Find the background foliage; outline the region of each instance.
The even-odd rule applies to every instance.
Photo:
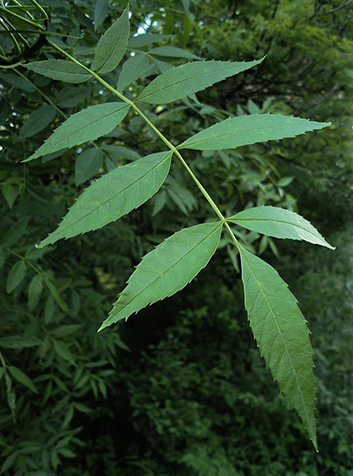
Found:
[[[159,43],[146,45],[140,36],[131,41],[130,48],[148,52],[145,74],[124,92],[138,92],[157,72],[184,61],[189,53],[211,59],[251,60],[268,54],[261,66],[221,83],[195,97],[146,111],[166,136],[178,142],[228,116],[264,112],[284,113],[334,123],[324,134],[312,134],[287,141],[218,152],[187,151],[185,155],[225,213],[233,213],[251,205],[274,205],[298,211],[307,218],[338,248],[333,254],[303,243],[290,244],[263,238],[252,232],[239,231],[249,246],[275,264],[298,298],[311,328],[315,355],[318,396],[317,410],[319,454],[315,455],[294,412],[288,409],[260,358],[246,321],[236,255],[224,237],[221,251],[185,292],[146,310],[110,332],[95,333],[140,257],[173,231],[201,222],[210,213],[182,169],[174,164],[166,183],[153,199],[127,217],[96,232],[38,251],[33,246],[56,224],[89,181],[110,169],[156,151],[155,138],[139,117],[131,117],[107,137],[98,141],[99,151],[90,145],[25,165],[19,163],[34,151],[63,118],[89,105],[111,100],[109,94],[93,81],[72,86],[34,75],[19,66],[2,72],[0,77],[1,191],[1,311],[0,322],[1,377],[0,444],[2,474],[47,476],[56,474],[233,476],[353,474],[351,329],[352,297],[352,254],[350,220],[352,215],[351,176],[352,32],[353,4],[343,7],[339,1],[182,1],[130,2],[132,31],[165,34]],[[90,63],[99,36],[121,14],[126,2],[50,1],[50,31],[71,36],[51,36],[60,46],[69,46],[77,57]],[[1,48],[11,56],[14,47],[8,35],[0,35]],[[45,45],[32,60],[51,58],[52,50]],[[108,74],[109,81],[115,86],[119,71]],[[181,48],[184,52],[159,49],[166,46]]]

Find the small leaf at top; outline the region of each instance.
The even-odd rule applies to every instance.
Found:
[[[67,60],[56,60],[52,59],[50,60],[46,60],[29,63],[22,66],[38,74],[57,80],[73,84],[83,83],[91,78],[91,74],[84,69],[84,68],[77,64]]]
[[[242,276],[245,298],[245,305],[252,330],[260,351],[281,391],[289,403],[298,413],[316,450],[317,449],[315,417],[314,413],[315,405],[315,384],[313,370],[313,354],[306,322],[298,306],[295,298],[290,291],[275,269],[258,257],[241,247],[240,252],[242,268]]]
[[[305,219],[301,216],[285,209],[269,206],[262,206],[247,209],[227,218],[227,221],[241,226],[249,230],[254,231],[269,236],[277,238],[299,240],[303,240],[313,244],[324,246],[331,249],[336,249],[328,244],[316,229],[312,226],[310,222]]]
[[[42,156],[48,154],[61,150],[65,148],[69,148],[97,138],[107,134],[113,130],[125,117],[129,110],[129,106],[121,102],[111,102],[88,107],[73,115],[60,125],[54,132],[34,154],[23,162],[27,162]]]
[[[332,123],[322,123],[310,121],[305,119],[274,114],[253,114],[255,115],[241,116],[227,119],[212,126],[200,132],[188,139],[179,146],[178,149],[218,150],[229,149],[261,142],[266,142],[270,140],[277,140],[285,138],[291,138],[309,131],[321,129],[329,126]]]
[[[77,235],[101,228],[107,224],[116,220],[143,204],[156,193],[163,183],[169,171],[171,160],[171,152],[167,151],[147,156],[128,165],[116,169],[100,178],[84,191],[69,211],[57,229],[37,246],[40,248],[64,238],[70,238]]]
[[[153,104],[165,104],[180,99],[209,87],[216,83],[253,67],[261,63],[263,59],[255,61],[245,62],[206,61],[190,63],[169,69],[158,76],[140,93],[135,102],[140,101]]]
[[[99,331],[122,319],[126,319],[132,314],[137,312],[148,305],[171,296],[185,287],[207,264],[216,250],[219,242],[222,228],[222,221],[197,225],[180,231],[169,237],[144,257],[128,280],[128,284],[121,294],[107,318],[103,323]]]
[[[126,50],[129,34],[130,27],[129,22],[129,11],[128,6],[123,12],[120,18],[116,21],[113,24],[104,34],[100,39],[97,46],[95,54],[95,62],[98,73],[102,74],[109,73],[117,67],[123,57]]]

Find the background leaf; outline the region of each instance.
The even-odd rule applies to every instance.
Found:
[[[83,183],[91,178],[98,173],[103,164],[103,160],[104,156],[100,150],[96,148],[91,148],[83,151],[79,156],[76,161],[75,166],[75,182],[77,186]]]
[[[97,139],[99,137],[107,134],[113,130],[126,116],[129,110],[129,106],[124,103],[118,102],[113,102],[109,103],[101,104],[89,107],[73,115],[58,127],[54,132],[34,154],[24,161],[30,161],[41,156],[55,152],[65,148],[70,148],[88,141]]]
[[[235,62],[209,61],[189,63],[171,69],[163,73],[152,81],[140,94],[136,99],[135,103],[140,101],[153,104],[165,104],[180,99],[209,87],[216,83],[253,67],[261,63],[263,59],[255,61],[247,62]]]
[[[54,120],[56,115],[56,111],[54,107],[48,105],[36,110],[35,110],[25,122],[23,126],[20,131],[20,138],[26,138],[31,137],[41,131],[46,127]]]
[[[105,74],[115,69],[121,60],[125,52],[129,36],[130,25],[129,24],[129,10],[126,8],[119,19],[113,23],[113,24],[104,34],[99,41],[95,53],[95,62],[97,70],[100,74]]]
[[[314,413],[315,405],[315,386],[313,370],[313,353],[305,320],[298,306],[295,298],[274,268],[259,258],[242,248],[241,249],[242,279],[244,288],[245,300],[245,305],[252,330],[260,351],[281,391],[291,405],[299,414],[316,450],[317,450],[315,417]]]
[[[108,11],[109,7],[109,0],[97,0],[95,5],[94,14],[94,28],[96,31],[99,27],[104,21],[107,16]]]
[[[22,260],[20,260],[15,263],[11,269],[7,279],[7,292],[9,293],[13,292],[22,281],[24,278],[26,274],[26,263]]]
[[[146,70],[149,65],[149,60],[147,56],[143,54],[137,54],[131,57],[126,61],[124,63],[121,70],[117,84],[117,90],[122,91],[129,85],[141,77]]]
[[[7,367],[12,376],[19,382],[23,385],[30,389],[30,390],[35,393],[39,393],[35,385],[31,379],[21,370],[18,368],[14,366],[9,366]]]
[[[316,229],[306,219],[295,213],[278,207],[266,206],[261,206],[247,209],[228,218],[227,221],[237,224],[247,229],[270,236],[277,238],[299,240],[303,240],[313,244],[324,246],[331,249],[335,249],[329,245]]]
[[[189,138],[178,147],[180,150],[184,148],[202,150],[220,150],[234,148],[255,143],[294,137],[309,131],[318,130],[329,126],[332,123],[320,123],[290,116],[285,116],[274,114],[257,114],[252,115],[229,118],[210,127]]]
[[[171,57],[189,59],[193,59],[198,60],[203,59],[198,56],[188,51],[186,51],[180,48],[167,46],[163,46],[151,49],[148,53],[153,55]]]
[[[56,230],[40,243],[39,248],[54,243],[62,238],[68,238],[100,228],[109,223],[118,219],[141,205],[157,192],[167,176],[171,161],[171,152],[167,151],[150,155],[133,163],[118,168],[100,178],[83,193],[74,204]]]
[[[181,230],[165,240],[152,251],[145,256],[129,279],[128,284],[119,297],[108,317],[103,323],[100,329],[101,330],[122,319],[127,319],[132,313],[136,313],[143,308],[158,301],[171,296],[185,287],[207,264],[216,250],[219,242],[222,228],[222,222],[215,222],[202,224]]]

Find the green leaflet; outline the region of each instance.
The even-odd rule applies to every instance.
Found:
[[[122,319],[127,319],[132,313],[136,313],[143,308],[158,301],[171,296],[182,289],[205,267],[216,250],[219,242],[222,228],[222,221],[197,225],[180,231],[169,237],[144,257],[128,281],[128,285],[121,294],[110,313],[108,318],[104,321],[99,330],[101,330]]]
[[[245,62],[206,61],[190,63],[172,68],[166,71],[152,81],[141,93],[136,99],[135,103],[140,101],[153,104],[166,104],[202,90],[226,78],[242,72],[255,66],[261,63],[263,59],[255,61]]]
[[[46,60],[29,63],[22,66],[36,73],[53,79],[58,80],[69,83],[76,84],[85,82],[91,78],[91,74],[89,73],[83,68],[77,64],[67,60],[56,60],[52,59],[50,60]]]
[[[283,281],[274,268],[259,258],[242,248],[241,249],[242,276],[245,298],[245,305],[252,330],[260,351],[281,391],[290,404],[299,414],[316,450],[317,450],[315,417],[314,413],[315,405],[315,385],[313,371],[313,353],[305,320],[298,306],[295,298],[288,289],[287,284]]]
[[[47,154],[55,152],[65,148],[70,148],[88,141],[94,140],[112,131],[125,117],[129,110],[129,106],[124,103],[118,102],[107,103],[91,106],[73,115],[58,127],[54,132],[34,154],[23,162],[27,162]]]
[[[303,240],[313,244],[324,246],[331,249],[334,249],[306,219],[295,213],[284,209],[270,206],[261,206],[248,209],[241,212],[228,218],[226,221],[237,224],[249,230],[277,238],[299,240]]]
[[[126,50],[129,34],[130,27],[129,22],[129,10],[126,8],[119,19],[113,23],[113,24],[104,34],[100,39],[97,46],[95,54],[95,63],[98,73],[105,74],[110,72],[115,69],[123,57]]]
[[[41,131],[54,120],[56,115],[56,111],[54,107],[48,105],[34,111],[26,121],[20,131],[20,138],[26,138],[31,137]]]
[[[140,206],[156,193],[163,183],[169,171],[172,153],[168,151],[150,155],[128,165],[118,168],[100,178],[84,191],[74,204],[56,230],[38,245],[39,249],[63,238],[68,238],[100,228],[111,222],[115,221],[132,210]]]
[[[273,114],[257,114],[246,116],[241,116],[233,118],[229,118],[206,129],[198,133],[181,144],[178,148],[181,149],[185,148],[189,149],[206,150],[220,150],[234,148],[255,143],[292,137],[310,131],[321,129],[330,125],[330,123],[320,123],[290,116],[285,116]]]
[[[75,182],[76,186],[80,185],[91,178],[98,173],[103,164],[103,153],[99,149],[92,147],[82,152],[77,159],[75,165]]]
[[[141,77],[146,70],[149,65],[149,59],[146,55],[142,54],[137,54],[131,57],[126,61],[124,63],[121,70],[117,84],[117,90],[122,91],[129,85]]]

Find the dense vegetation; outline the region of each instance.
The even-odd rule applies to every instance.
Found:
[[[333,254],[301,243],[289,244],[238,229],[241,240],[277,267],[296,295],[309,323],[315,355],[318,394],[317,411],[319,454],[315,454],[295,413],[289,410],[261,360],[246,322],[237,256],[225,237],[209,267],[182,293],[145,310],[110,332],[95,333],[140,257],[172,232],[207,219],[209,210],[183,169],[175,163],[165,184],[152,200],[125,218],[98,231],[40,250],[33,248],[57,223],[92,178],[155,151],[156,138],[139,117],[130,115],[123,124],[98,142],[99,150],[89,145],[27,164],[20,163],[38,148],[63,118],[87,106],[111,100],[111,94],[92,81],[74,86],[37,76],[18,65],[2,69],[1,78],[1,250],[1,382],[0,446],[3,474],[48,476],[55,474],[198,475],[353,475],[351,369],[352,250],[349,223],[352,213],[350,174],[352,75],[352,5],[341,6],[338,1],[256,1],[220,2],[130,2],[132,33],[157,33],[163,36],[132,39],[129,47],[149,52],[144,74],[124,92],[134,96],[157,74],[193,55],[220,60],[250,60],[268,55],[260,68],[244,73],[186,100],[146,111],[155,124],[178,143],[215,122],[232,115],[274,112],[333,122],[332,128],[296,139],[218,152],[187,152],[188,159],[225,214],[262,204],[279,206],[300,212],[314,223],[337,248]],[[51,40],[89,64],[99,37],[123,11],[125,2],[91,1],[59,2],[45,1],[50,10]],[[0,36],[1,53],[7,58],[17,58],[16,44],[8,33]],[[53,48],[46,43],[30,57],[31,61],[53,57]],[[120,69],[107,75],[112,86],[116,84]],[[165,46],[181,47],[173,53],[152,49]],[[28,41],[34,43],[37,36],[26,33]]]

